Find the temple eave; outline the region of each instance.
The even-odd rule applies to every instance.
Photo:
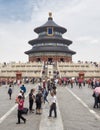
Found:
[[[55,43],[53,42],[58,43],[63,43],[67,45],[69,45],[73,43],[71,42],[73,41],[62,38],[55,38],[51,37],[53,38],[50,37],[48,38],[39,38],[31,40],[28,42],[30,45],[33,45],[37,43]]]
[[[29,54],[38,53],[42,53],[40,54],[45,53],[49,53],[47,52],[54,53],[67,53],[73,55],[77,53],[73,51],[65,48],[64,50],[62,47],[62,50],[58,48],[59,49],[52,47],[52,48],[48,49],[50,48],[47,49],[47,48],[40,49],[42,48],[34,48],[30,50],[25,52],[25,54]],[[54,49],[53,50],[53,48],[54,48]]]
[[[44,26],[45,27],[40,26],[42,27],[38,27],[34,29],[34,33],[35,32],[38,34],[44,31],[46,31],[46,27]],[[67,29],[63,28],[64,27],[57,28],[59,27],[54,27],[54,30],[57,31],[61,32],[63,35],[66,31],[67,33]],[[50,27],[52,26],[47,26]]]

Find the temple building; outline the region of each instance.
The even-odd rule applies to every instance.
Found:
[[[49,13],[49,17],[47,22],[43,25],[34,29],[34,33],[35,31],[38,35],[38,38],[31,40],[28,42],[31,46],[32,44],[32,49],[28,51],[24,52],[29,56],[29,61],[25,63],[20,63],[22,62],[16,63],[12,63],[14,62],[8,63],[3,63],[5,64],[0,63],[0,83],[6,81],[6,82],[14,80],[21,80],[29,78],[30,79],[37,79],[35,80],[42,78],[43,80],[57,78],[63,79],[66,78],[72,79],[75,78],[88,79],[92,78],[91,79],[95,78],[100,79],[100,63],[86,62],[80,62],[76,63],[72,62],[72,54],[73,56],[76,52],[73,51],[69,49],[69,45],[73,43],[71,42],[73,41],[63,38],[62,34],[63,35],[66,31],[67,33],[67,29],[58,25],[54,22],[52,17],[52,13]]]
[[[25,52],[29,57],[29,62],[35,62],[33,61],[38,62],[38,61],[51,62],[58,62],[56,61],[61,62],[59,61],[64,62],[71,62],[72,60],[72,55],[76,54],[77,53],[73,51],[68,48],[69,45],[72,44],[72,41],[64,38],[62,36],[66,31],[67,33],[67,29],[58,25],[54,22],[52,17],[52,13],[49,13],[49,17],[47,22],[43,25],[34,29],[34,32],[38,34],[38,38],[31,40],[28,42],[32,47],[32,49]]]

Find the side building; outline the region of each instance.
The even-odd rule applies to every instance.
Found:
[[[34,78],[32,77],[38,78],[42,78],[43,76],[44,67],[45,63],[43,62],[29,62],[27,63],[7,63],[5,66],[4,64],[0,64],[0,79],[6,79],[10,78],[19,79],[28,77],[29,78]],[[61,62],[57,62],[57,65],[56,70],[52,68],[49,69],[52,69],[52,73],[53,77],[55,75],[55,71],[59,72],[59,78],[65,77],[70,78],[74,77],[77,78],[81,75],[82,76],[86,79],[91,78],[100,78],[100,66],[96,67],[95,65],[88,63],[71,63]],[[47,77],[49,77],[49,74],[46,74]],[[47,66],[47,71],[48,69],[48,64]],[[52,67],[52,65],[49,66]]]

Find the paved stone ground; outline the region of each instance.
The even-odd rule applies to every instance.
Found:
[[[87,87],[87,86],[80,89],[76,86],[73,87],[75,88],[70,88],[70,86],[66,86],[68,87],[59,87],[58,96],[58,101],[60,105],[59,105],[62,117],[64,128],[64,130],[100,130],[100,119],[97,119],[94,114],[93,114],[88,110],[92,110],[95,111],[100,117],[100,108],[98,109],[93,109],[93,105],[94,101],[92,95],[93,91],[92,89]],[[85,102],[86,105],[88,105],[89,109],[88,109],[81,104],[81,102],[79,102],[71,93],[70,94],[68,90],[72,90],[70,91],[72,92],[78,96],[81,100]]]
[[[6,89],[6,86],[2,86],[4,87],[0,88],[0,100],[1,98],[0,102],[1,106],[0,104],[0,118],[8,111],[14,106],[16,105],[16,107],[8,117],[1,123],[0,124],[0,130],[2,129],[9,130],[26,130],[30,129],[30,130],[34,128],[35,130],[39,130],[39,126],[41,118],[41,116],[39,116],[34,113],[29,113],[28,115],[24,115],[27,120],[26,124],[23,124],[23,123],[19,125],[16,124],[17,120],[17,105],[15,103],[15,99],[18,94],[20,89],[19,88],[18,86],[15,86],[13,90],[12,100],[9,100],[8,93],[7,95],[8,86]],[[31,88],[35,87],[37,85],[27,84],[29,85],[25,85],[27,89],[27,94],[25,95],[27,95]],[[28,107],[28,97],[26,97],[25,102],[25,106]],[[35,109],[35,104],[34,107]]]
[[[17,119],[17,108],[14,109],[7,118],[5,118],[3,122],[0,123],[0,130],[4,129],[7,130],[29,130],[27,129],[34,130],[60,130],[100,130],[100,119],[96,116],[97,114],[99,118],[100,116],[100,108],[98,109],[93,109],[93,105],[94,101],[92,95],[93,90],[92,89],[87,87],[87,86],[84,87],[79,89],[78,87],[74,85],[74,88],[70,88],[70,86],[64,87],[58,86],[57,91],[57,98],[58,102],[57,106],[58,114],[58,118],[56,119],[49,119],[47,118],[49,110],[49,105],[46,103],[43,107],[42,115],[37,115],[34,113],[30,113],[27,115],[25,115],[25,116],[27,120],[26,124],[24,124],[16,125]],[[0,119],[1,121],[1,117],[15,105],[15,98],[18,92],[19,92],[19,88],[18,87],[14,87],[12,98],[12,100],[9,100],[7,93],[8,88],[7,90],[6,86],[4,86],[0,88]],[[26,85],[27,89],[27,92],[32,88],[36,86],[37,85]],[[28,98],[26,98],[25,101],[25,106],[28,106]],[[84,104],[84,102],[86,104],[86,108]],[[35,109],[35,104],[34,107]],[[78,95],[78,99],[77,97]]]
[[[46,102],[43,106],[42,117],[41,118],[39,130],[63,130],[63,125],[61,116],[58,103],[57,101],[57,118],[54,118],[54,112],[52,112],[52,117],[48,118],[49,113],[49,109],[50,107],[48,103]],[[50,99],[50,94],[48,97],[48,102]]]

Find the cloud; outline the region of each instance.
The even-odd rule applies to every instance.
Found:
[[[31,47],[28,43],[29,40],[32,39],[33,35],[32,27],[30,23],[16,22],[17,23],[13,22],[15,23],[10,23],[5,26],[5,24],[1,24],[0,27],[1,25],[0,34],[0,45],[1,43],[0,52],[0,62],[4,62],[5,60],[5,62],[14,61],[26,61],[28,60],[28,56],[24,54],[25,51],[31,48]]]
[[[84,37],[80,37],[75,40],[76,42],[81,43],[87,44],[88,42],[89,46],[91,43],[92,45],[95,44],[99,44],[100,43],[100,39],[94,38],[95,37],[86,36],[82,36]]]
[[[28,44],[28,41],[37,37],[37,36],[33,31],[34,28],[42,25],[47,21],[48,17],[48,12],[52,11],[54,21],[59,25],[63,26],[63,27],[67,28],[68,32],[63,35],[63,37],[73,41],[73,43],[69,48],[77,52],[77,54],[73,56],[73,60],[77,61],[81,59],[84,60],[89,60],[100,61],[100,56],[99,52],[100,44],[99,45],[100,39],[99,37],[100,33],[99,25],[100,23],[100,17],[99,13],[100,11],[99,4],[100,6],[100,2],[99,0],[93,1],[95,0],[60,0],[52,0],[54,1],[48,0],[20,0],[22,1],[14,0],[9,0],[11,1],[4,0],[0,0],[0,53],[0,61],[26,61],[28,60],[28,56],[23,53],[33,47]]]
[[[78,59],[82,61],[94,61],[99,62],[99,58],[100,56],[98,52],[99,52],[100,43],[100,39],[98,38],[99,39],[92,37],[87,36],[85,37],[79,37],[74,40],[74,44],[70,47],[75,50],[76,50],[77,54],[76,52],[76,55],[73,56],[73,61],[78,61]]]
[[[19,1],[21,0],[9,0],[11,1],[7,0],[3,0],[1,1],[0,2],[0,21],[7,22],[5,21],[18,20],[25,20],[23,21],[28,20],[30,20],[32,12],[32,5],[31,4],[32,0],[31,1],[23,0]]]

